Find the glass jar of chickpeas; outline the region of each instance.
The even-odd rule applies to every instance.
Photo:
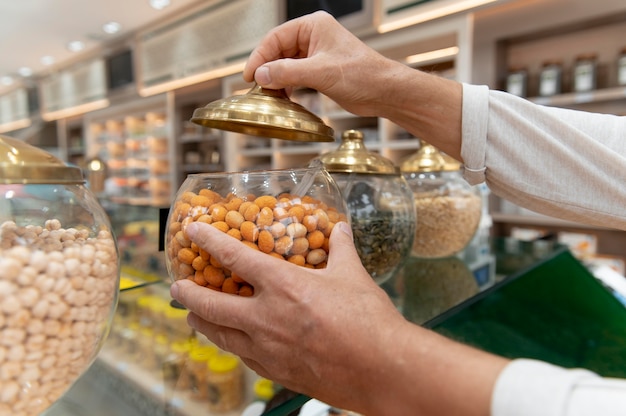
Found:
[[[193,222],[206,223],[220,230],[249,247],[281,260],[288,261],[304,267],[324,268],[328,258],[330,233],[338,221],[349,221],[348,211],[337,184],[320,163],[314,163],[309,167],[292,169],[223,173],[192,174],[188,176],[178,191],[167,219],[165,240],[166,264],[172,280],[189,279],[201,286],[241,296],[251,296],[255,290],[244,278],[225,268],[207,252],[189,239],[185,231],[186,226]]]
[[[18,416],[40,414],[64,394],[93,361],[109,332],[119,290],[119,255],[108,217],[86,184],[79,168],[69,166],[47,152],[7,136],[0,136],[0,278],[0,367],[3,373],[0,382],[0,414]]]

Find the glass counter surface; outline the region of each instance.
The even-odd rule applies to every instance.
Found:
[[[433,260],[408,258],[402,270],[381,286],[408,320],[470,345],[510,358],[523,357],[539,359],[567,367],[585,367],[605,376],[626,377],[626,307],[607,289],[564,247],[549,241],[524,242],[510,239],[498,239],[491,242],[493,261],[476,268],[455,257]],[[125,402],[131,401],[136,415],[174,415],[189,416],[213,414],[206,405],[176,391],[176,387],[165,385],[160,368],[148,370],[140,365],[142,352],[128,360],[114,345],[116,339],[109,339],[93,366],[62,400],[47,412],[48,416],[83,414],[59,409],[70,404],[75,408],[83,406],[84,398],[90,394],[105,404],[103,397],[126,395]],[[131,275],[120,295],[120,305],[124,307],[126,297],[137,297],[139,292],[147,290],[159,292],[164,299],[169,299],[169,279],[145,280]],[[272,416],[288,415],[295,412],[310,399],[306,396],[280,391],[284,399],[274,400],[264,414]],[[218,413],[228,415],[240,414],[246,405],[255,400],[254,394],[249,388],[241,407],[231,412]],[[84,414],[107,416],[121,413],[93,413],[93,406]],[[259,379],[251,370],[245,376],[254,382]],[[491,282],[484,280],[485,273],[492,276]],[[130,383],[136,391],[123,386]],[[88,393],[89,387],[99,391]],[[118,306],[118,314],[124,312]]]

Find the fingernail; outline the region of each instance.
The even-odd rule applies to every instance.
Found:
[[[348,223],[341,221],[336,224],[336,226],[338,226],[340,230],[352,238],[353,235],[351,227]]]
[[[272,81],[270,74],[269,68],[266,66],[262,66],[258,68],[257,68],[255,72],[255,81],[260,85],[267,85],[271,83]]]
[[[176,281],[171,285],[170,290],[170,294],[172,297],[172,298],[176,299],[179,293],[179,286]]]
[[[195,236],[197,232],[197,228],[198,228],[197,224],[193,223],[188,224],[185,229],[185,232],[189,238],[189,239],[193,239]]]

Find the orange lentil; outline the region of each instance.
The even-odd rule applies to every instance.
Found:
[[[288,261],[295,264],[300,266],[304,266],[306,264],[306,260],[304,256],[301,254],[296,254],[287,258],[287,262]]]
[[[239,284],[236,282],[230,277],[225,279],[221,287],[222,291],[226,293],[234,294],[238,294],[239,288]]]
[[[279,221],[288,217],[289,216],[288,212],[285,208],[281,207],[276,207],[273,209],[273,213],[274,219],[279,220]]]
[[[265,253],[269,253],[273,251],[275,243],[274,242],[274,238],[270,231],[266,230],[260,230],[258,240],[257,242],[259,250]]]
[[[335,223],[331,222],[329,222],[327,226],[323,231],[325,237],[330,237],[330,236],[335,225]]]
[[[186,191],[181,195],[180,200],[181,201],[186,203],[190,203],[193,198],[198,195],[195,193],[190,191]]]
[[[210,254],[206,251],[205,250],[200,248],[198,252],[200,257],[203,259],[207,261],[209,261],[210,257]]]
[[[204,214],[202,215],[196,219],[196,221],[205,223],[210,224],[213,222],[213,218],[209,215],[208,214]]]
[[[270,228],[269,230],[274,238],[278,238],[284,236],[286,233],[286,227],[283,223],[279,222],[274,222]]]
[[[181,222],[177,221],[170,223],[169,231],[171,234],[175,234],[182,229]]]
[[[289,254],[293,246],[293,242],[292,238],[287,235],[284,236],[279,238],[275,240],[274,251],[279,254],[284,255],[285,255]]]
[[[246,282],[242,277],[237,274],[233,272],[232,274],[231,272],[231,277],[234,282],[241,283],[246,283]]]
[[[241,214],[236,210],[229,210],[225,217],[225,221],[229,226],[230,228],[234,228],[239,229],[241,225],[245,220],[243,215]]]
[[[178,251],[177,257],[181,262],[186,264],[191,265],[193,261],[196,256],[196,253],[192,250],[189,248],[185,247]]]
[[[304,225],[300,223],[295,222],[287,225],[286,230],[286,234],[293,238],[298,238],[305,237],[307,233],[307,229]]]
[[[301,205],[296,205],[298,206],[294,206],[289,209],[288,214],[291,218],[292,216],[296,222],[301,223],[303,220],[305,215],[304,210]]]
[[[206,286],[207,284],[207,282],[204,277],[203,272],[203,271],[198,270],[200,271],[196,271],[193,276],[193,279],[195,283],[202,286]]]
[[[225,206],[229,211],[238,211],[240,206],[245,201],[241,198],[233,196],[233,198],[226,203]]]
[[[207,283],[213,286],[217,287],[221,287],[225,279],[224,273],[222,269],[209,265],[207,265],[203,271],[203,276]]]
[[[238,240],[242,240],[242,235],[239,229],[233,228],[231,228],[231,229],[227,231],[227,234],[237,239]]]
[[[258,197],[254,201],[254,203],[260,207],[261,209],[267,207],[271,209],[272,209],[276,206],[277,200],[276,198],[270,195],[266,195]]]
[[[258,245],[253,242],[248,241],[246,240],[242,240],[242,244],[243,243],[249,247],[255,250],[259,250]]]
[[[255,223],[251,221],[245,221],[240,225],[240,230],[242,237],[244,241],[256,242],[258,238],[259,234],[259,229]]]
[[[323,246],[325,237],[323,233],[322,232],[318,230],[314,230],[314,231],[308,233],[306,237],[309,243],[309,248],[311,249],[315,249],[320,248]]]
[[[307,215],[303,218],[302,223],[306,228],[308,232],[312,232],[316,230],[317,230],[318,222],[317,218],[313,215]]]
[[[260,228],[269,227],[273,224],[273,222],[274,218],[272,209],[268,207],[263,207],[260,212],[257,218],[256,223]]]
[[[182,247],[191,247],[191,240],[187,239],[184,234],[183,231],[178,231],[175,235],[175,239],[178,244]]]
[[[312,250],[307,254],[306,258],[308,264],[317,265],[327,260],[327,255],[326,251],[320,248]]]
[[[239,206],[238,211],[239,213],[245,216],[245,213],[248,208],[253,205],[257,206],[252,202],[250,201],[245,201]]]
[[[222,267],[222,265],[214,256],[210,256],[209,262],[213,267],[220,268]]]
[[[243,215],[244,215],[245,220],[248,221],[255,222],[259,213],[261,208],[257,205],[253,203],[251,203],[251,205],[247,207]]]
[[[309,243],[307,238],[303,237],[297,237],[299,238],[294,238],[293,243],[292,249],[291,249],[290,253],[295,254],[305,254],[308,252],[309,248]]]
[[[213,202],[211,199],[205,196],[201,195],[197,195],[193,197],[192,197],[190,201],[189,200],[190,205],[195,206],[205,207],[208,208]]]
[[[202,270],[209,264],[208,260],[203,259],[201,256],[196,256],[190,265],[196,270]]]
[[[228,224],[224,221],[217,221],[210,224],[214,227],[217,228],[223,232],[227,232],[230,228]]]
[[[214,203],[209,209],[209,213],[212,217],[214,222],[217,221],[224,221],[225,218],[228,211],[221,203]]]
[[[244,284],[240,286],[238,294],[239,294],[239,296],[249,297],[253,295],[254,294],[254,290],[251,285]]]
[[[317,219],[319,229],[324,230],[328,226],[329,220],[328,216],[325,211],[324,211],[320,209],[316,209],[313,211],[313,215],[315,215]]]

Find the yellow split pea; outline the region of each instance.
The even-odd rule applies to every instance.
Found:
[[[198,221],[210,224],[255,249],[304,267],[315,268],[325,268],[328,254],[328,239],[335,224],[339,221],[346,221],[346,217],[335,209],[318,200],[308,196],[299,197],[289,194],[282,194],[277,197],[267,195],[256,197],[250,194],[242,198],[231,194],[223,196],[211,190],[203,189],[197,193],[185,192],[174,206],[167,235],[168,253],[176,280],[185,279],[192,280],[198,284],[212,289],[242,296],[251,296],[254,292],[253,287],[238,276],[222,266],[206,252],[190,241],[185,232],[186,227],[190,222]]]

